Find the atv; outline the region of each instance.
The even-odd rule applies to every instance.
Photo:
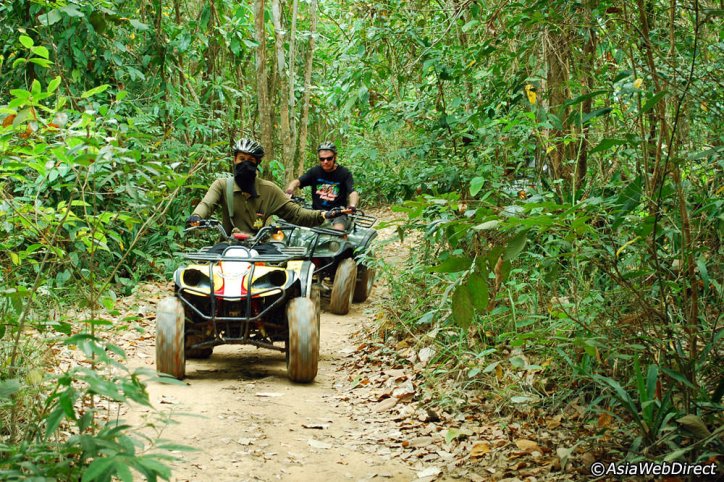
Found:
[[[377,219],[365,214],[361,211],[344,211],[353,220],[349,231],[341,231],[324,227],[307,228],[280,221],[276,224],[277,236],[287,248],[306,248],[304,257],[314,263],[314,276],[320,287],[322,295],[329,298],[328,310],[335,314],[344,315],[348,313],[352,302],[362,302],[368,299],[373,287],[375,278],[375,270],[363,255],[367,254],[373,240],[377,237],[377,232],[372,227]],[[299,203],[304,201],[295,197],[293,201]]]
[[[160,300],[157,311],[156,362],[158,371],[180,379],[185,377],[185,362],[187,358],[209,358],[215,346],[226,344],[244,344],[284,352],[289,380],[307,384],[315,379],[318,369],[320,328],[319,289],[313,283],[315,268],[312,261],[304,259],[305,249],[286,246],[282,243],[269,242],[274,231],[272,227],[262,228],[255,237],[240,233],[228,235],[218,220],[202,220],[199,226],[188,228],[186,232],[197,229],[218,229],[224,242],[184,255],[188,263],[179,267],[174,274],[175,296]]]

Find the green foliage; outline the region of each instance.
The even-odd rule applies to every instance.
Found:
[[[441,352],[431,378],[464,374],[465,386],[485,388],[506,369],[547,375],[563,401],[575,393],[637,427],[631,452],[695,458],[717,449],[715,436],[687,445],[687,423],[694,417],[713,435],[724,391],[720,377],[722,188],[722,105],[717,82],[724,66],[717,4],[709,0],[685,6],[661,0],[621,6],[606,2],[323,2],[311,90],[292,88],[296,104],[311,92],[310,145],[332,138],[340,147],[340,162],[352,170],[364,203],[394,203],[408,217],[399,234],[417,233],[411,265],[390,281],[400,328],[438,332]],[[91,335],[104,324],[52,320],[42,308],[74,302],[96,313],[147,277],[165,274],[179,245],[179,227],[215,176],[229,170],[228,147],[231,138],[258,133],[252,6],[224,0],[208,3],[33,1],[0,3],[0,232],[0,342],[12,362],[0,366],[0,401],[67,392],[65,401],[86,397],[133,398],[80,371],[69,376],[91,390],[68,393],[73,384],[29,384],[17,361],[32,359],[20,339],[29,329]],[[123,440],[124,427],[94,430],[104,444],[91,450],[89,441],[50,447],[48,440],[17,439],[18,427],[7,452],[14,463],[29,454],[34,473],[73,470],[86,463],[90,478],[128,478],[127,466],[146,476],[168,474]],[[298,53],[288,66],[300,71],[309,42],[310,19],[298,14]],[[287,161],[276,154],[264,160],[265,175],[281,183]],[[520,383],[510,402],[530,401],[549,388]],[[58,397],[47,397],[57,423],[77,423]],[[19,406],[9,420],[28,420],[47,428],[47,417],[33,420],[31,408]],[[282,71],[269,75],[274,107],[279,108]],[[267,25],[268,46],[273,49],[273,30]]]
[[[405,309],[395,312],[401,324],[454,334],[437,337],[444,350],[435,373],[458,378],[449,367],[475,374],[469,382],[488,387],[482,375],[497,376],[502,360],[491,361],[486,372],[463,363],[472,345],[481,352],[491,347],[520,349],[530,358],[555,361],[545,376],[557,378],[562,398],[575,392],[563,387],[578,386],[593,406],[615,407],[622,420],[637,427],[631,453],[699,457],[717,448],[714,439],[687,446],[686,430],[674,421],[687,416],[699,417],[705,427],[717,427],[723,388],[715,373],[722,356],[710,343],[721,338],[722,287],[713,271],[721,275],[721,205],[722,136],[713,126],[722,124],[722,107],[708,78],[723,69],[719,29],[708,12],[713,2],[697,2],[689,9],[658,1],[623,8],[606,3],[473,3],[462,6],[420,4],[402,9],[398,2],[352,3],[356,16],[339,16],[340,27],[349,36],[332,51],[339,65],[330,71],[326,100],[336,106],[336,126],[362,196],[367,202],[405,202],[395,210],[408,217],[400,235],[415,232],[417,256],[391,280],[394,301]],[[326,6],[331,16],[341,11],[334,5]],[[535,392],[541,387],[520,387]]]
[[[102,422],[95,405],[102,400],[114,404],[149,403],[142,377],[149,378],[149,373],[129,372],[121,362],[125,356],[117,346],[101,341],[95,334],[113,324],[97,315],[101,309],[113,313],[117,286],[129,288],[153,270],[153,260],[174,245],[174,233],[157,238],[145,236],[160,221],[187,177],[161,153],[150,152],[133,119],[126,116],[121,93],[104,84],[69,97],[61,87],[60,75],[45,83],[35,78],[29,87],[10,89],[10,98],[2,110],[0,179],[0,228],[4,235],[0,244],[4,255],[0,275],[0,368],[0,450],[3,454],[0,470],[4,478],[49,477],[90,480],[133,479],[132,470],[151,479],[171,477],[163,452],[150,451],[155,442],[132,435],[132,428],[117,421]],[[73,366],[56,377],[45,377],[47,359],[42,356],[55,343],[77,346],[88,358],[88,365]],[[86,317],[55,316],[58,307],[71,301],[89,311]],[[29,36],[20,36],[20,43],[34,55],[47,56],[47,50],[38,48]],[[43,334],[41,346],[28,341],[30,332]],[[17,69],[27,62],[16,62]]]
[[[718,378],[714,374],[718,360],[712,345],[723,335],[716,325],[716,300],[722,297],[721,287],[700,290],[701,318],[695,331],[685,323],[686,312],[673,307],[683,305],[687,296],[686,281],[676,275],[681,241],[675,218],[659,225],[659,236],[665,237],[665,248],[653,255],[642,248],[641,239],[651,236],[654,224],[644,207],[643,187],[639,178],[618,191],[609,185],[581,202],[568,206],[552,202],[553,194],[538,194],[504,207],[490,201],[496,196],[462,205],[454,196],[420,199],[406,203],[397,210],[408,214],[407,228],[421,231],[425,252],[437,252],[440,260],[424,271],[409,266],[410,275],[395,280],[393,293],[400,306],[411,306],[403,293],[411,291],[405,284],[417,283],[417,277],[436,276],[437,289],[414,289],[414,293],[430,293],[400,315],[407,324],[432,323],[431,312],[466,331],[470,337],[462,343],[481,343],[481,349],[493,342],[524,348],[526,355],[541,359],[561,357],[577,377],[590,379],[591,400],[601,390],[599,402],[620,407],[622,417],[637,424],[640,434],[634,441],[633,450],[677,450],[685,445],[686,435],[674,421],[687,414],[697,414],[706,426],[716,426],[716,411],[722,409]],[[701,280],[711,280],[705,247],[716,243],[714,231],[704,234],[716,207],[693,226],[703,243],[693,258],[702,259]],[[716,438],[710,438],[698,451],[699,455],[716,449]],[[650,361],[645,371],[639,367],[639,360]],[[665,304],[670,307],[666,315],[656,308]],[[672,188],[667,201],[675,206]],[[692,357],[691,345],[700,347]],[[616,365],[617,376],[609,370]],[[440,303],[448,309],[440,312]]]
[[[133,402],[151,407],[143,379],[156,380],[156,375],[144,370],[130,372],[121,362],[124,356],[120,348],[89,335],[76,335],[65,340],[66,345],[74,345],[86,356],[91,368],[76,365],[60,375],[43,378],[42,371],[35,370],[26,375],[33,384],[20,383],[16,380],[6,380],[0,386],[0,415],[12,404],[35,405],[36,417],[25,420],[21,436],[17,440],[0,444],[0,475],[4,479],[35,477],[49,477],[61,479],[110,480],[114,477],[124,480],[134,480],[133,472],[141,474],[149,480],[170,478],[170,470],[165,463],[173,459],[165,451],[186,449],[138,435],[137,429],[118,421],[100,422],[93,400],[119,404]],[[34,400],[33,383],[48,395]],[[4,417],[0,429],[4,436],[9,428],[5,423],[17,423]],[[72,434],[61,438],[60,433]],[[38,356],[31,352],[29,358]]]

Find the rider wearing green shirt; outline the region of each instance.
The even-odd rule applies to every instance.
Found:
[[[233,151],[234,173],[233,182],[226,178],[217,179],[212,185],[187,221],[187,225],[197,225],[201,219],[211,215],[216,205],[220,203],[224,206],[222,217],[224,229],[229,233],[234,229],[249,233],[254,233],[264,226],[269,216],[276,215],[294,224],[311,227],[320,225],[326,220],[342,215],[339,209],[324,211],[308,210],[291,201],[280,188],[271,182],[257,178],[257,168],[264,154],[263,148],[258,142],[248,139],[241,139],[235,143]],[[230,196],[233,200],[233,217],[229,214],[230,209],[226,198]]]

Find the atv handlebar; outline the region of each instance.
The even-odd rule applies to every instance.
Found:
[[[263,227],[256,235],[240,232],[227,233],[222,224],[219,220],[211,218],[212,219],[201,219],[197,225],[186,228],[183,232],[188,232],[200,229],[217,229],[221,235],[225,240],[247,242],[253,245],[258,243],[271,229],[270,227]]]
[[[377,218],[365,214],[365,212],[357,208],[353,209],[349,208],[343,208],[339,211],[339,215],[347,215],[352,218],[356,225],[365,228],[369,228],[373,226],[377,220]],[[298,196],[291,196],[289,199],[296,204],[309,209],[312,209],[311,205],[302,197]]]
[[[223,238],[228,239],[229,237],[224,228],[221,222],[215,219],[204,219],[202,218],[194,224],[185,228],[183,233],[186,233],[200,229],[206,229],[215,228],[219,231]]]
[[[211,218],[212,219],[202,219],[197,225],[185,229],[184,232],[188,232],[200,229],[215,229],[220,233],[223,240],[252,249],[262,244],[268,243],[270,241],[274,241],[274,236],[280,229],[279,225],[264,226],[254,235],[243,232],[237,232],[227,233],[222,224],[219,220]]]

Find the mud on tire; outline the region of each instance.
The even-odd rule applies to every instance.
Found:
[[[314,380],[318,371],[319,347],[319,334],[318,311],[314,301],[309,298],[298,297],[291,300],[287,306],[287,314],[289,334],[286,344],[287,360],[287,372],[290,380],[299,383],[308,383]]]
[[[176,297],[167,297],[160,301],[157,308],[156,327],[156,367],[158,372],[167,374],[179,379],[183,379],[185,375],[184,325],[186,320],[182,303]]]
[[[349,312],[354,292],[357,274],[357,265],[353,259],[347,258],[340,262],[337,268],[332,289],[329,306],[329,311],[335,314],[344,315]]]
[[[358,268],[357,278],[354,291],[353,301],[359,303],[367,300],[374,286],[375,276],[376,272],[374,268],[370,268],[363,265],[359,265]]]

